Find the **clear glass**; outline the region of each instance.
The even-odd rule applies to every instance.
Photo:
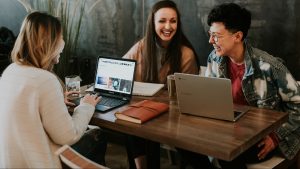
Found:
[[[67,92],[74,91],[80,92],[80,86],[81,78],[79,76],[75,75],[70,75],[72,76],[66,76],[65,78],[66,90]],[[78,96],[76,95],[80,96],[77,94],[73,94],[73,96]]]
[[[169,95],[170,102],[176,102],[177,100],[176,87],[175,80],[175,76],[173,75],[168,75],[167,78],[168,96]]]

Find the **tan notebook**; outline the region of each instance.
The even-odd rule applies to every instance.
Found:
[[[128,109],[125,110],[121,112],[116,112],[115,115],[117,119],[123,120],[135,123],[141,124],[169,110],[169,105],[164,103],[148,100],[143,100],[143,101],[133,104],[129,105]]]
[[[164,87],[164,84],[153,83],[149,83],[141,82],[134,81],[133,91],[133,95],[142,96],[152,96],[154,95],[160,90]]]

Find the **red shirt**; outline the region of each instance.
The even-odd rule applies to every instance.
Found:
[[[245,98],[244,94],[242,90],[242,84],[241,84],[243,76],[245,72],[245,64],[240,64],[233,63],[229,58],[228,65],[228,74],[231,80],[232,85],[232,89],[233,103],[236,104],[244,105],[248,105],[248,104]]]

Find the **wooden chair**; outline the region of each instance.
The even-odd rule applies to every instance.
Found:
[[[200,66],[200,76],[205,76],[205,72],[207,67],[205,66]]]
[[[270,159],[263,162],[250,164],[247,164],[247,168],[250,169],[289,169],[290,166],[292,166],[296,159],[292,160],[287,160],[283,157],[279,155],[275,155],[274,157],[270,158]],[[220,164],[219,166],[218,160],[212,157],[210,157],[210,159],[212,163],[217,169],[221,169]]]
[[[74,149],[67,145],[64,145],[64,146],[57,150],[56,153],[59,156],[62,166],[63,169],[92,169],[90,168],[97,169],[109,169],[88,159],[77,152]]]
[[[270,159],[263,162],[251,164],[247,164],[248,169],[280,169],[288,169],[292,166],[296,159],[290,160],[288,160],[283,157],[279,155],[276,155]]]
[[[279,165],[280,164],[284,162],[286,160],[283,157],[275,156],[270,159],[263,162],[251,164],[247,164],[248,169],[258,169],[256,168],[265,169],[273,169]]]

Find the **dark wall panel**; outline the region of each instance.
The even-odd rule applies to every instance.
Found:
[[[206,65],[206,59],[212,48],[208,43],[208,38],[206,32],[208,28],[206,21],[208,13],[213,6],[225,2],[235,2],[240,4],[248,9],[252,12],[252,25],[249,34],[249,41],[255,46],[277,57],[281,57],[297,80],[300,80],[300,71],[298,71],[300,64],[299,54],[300,42],[300,4],[299,0],[209,0],[173,0],[177,3],[182,16],[183,29],[187,36],[195,47],[196,51],[202,65]],[[121,57],[129,50],[131,46],[143,36],[145,26],[148,13],[151,7],[158,0],[88,0],[86,13],[83,20],[83,25],[78,50],[78,56],[84,58],[95,58],[99,55],[117,56]],[[6,26],[12,30],[17,34],[22,21],[27,12],[17,0],[0,0],[0,26]]]

